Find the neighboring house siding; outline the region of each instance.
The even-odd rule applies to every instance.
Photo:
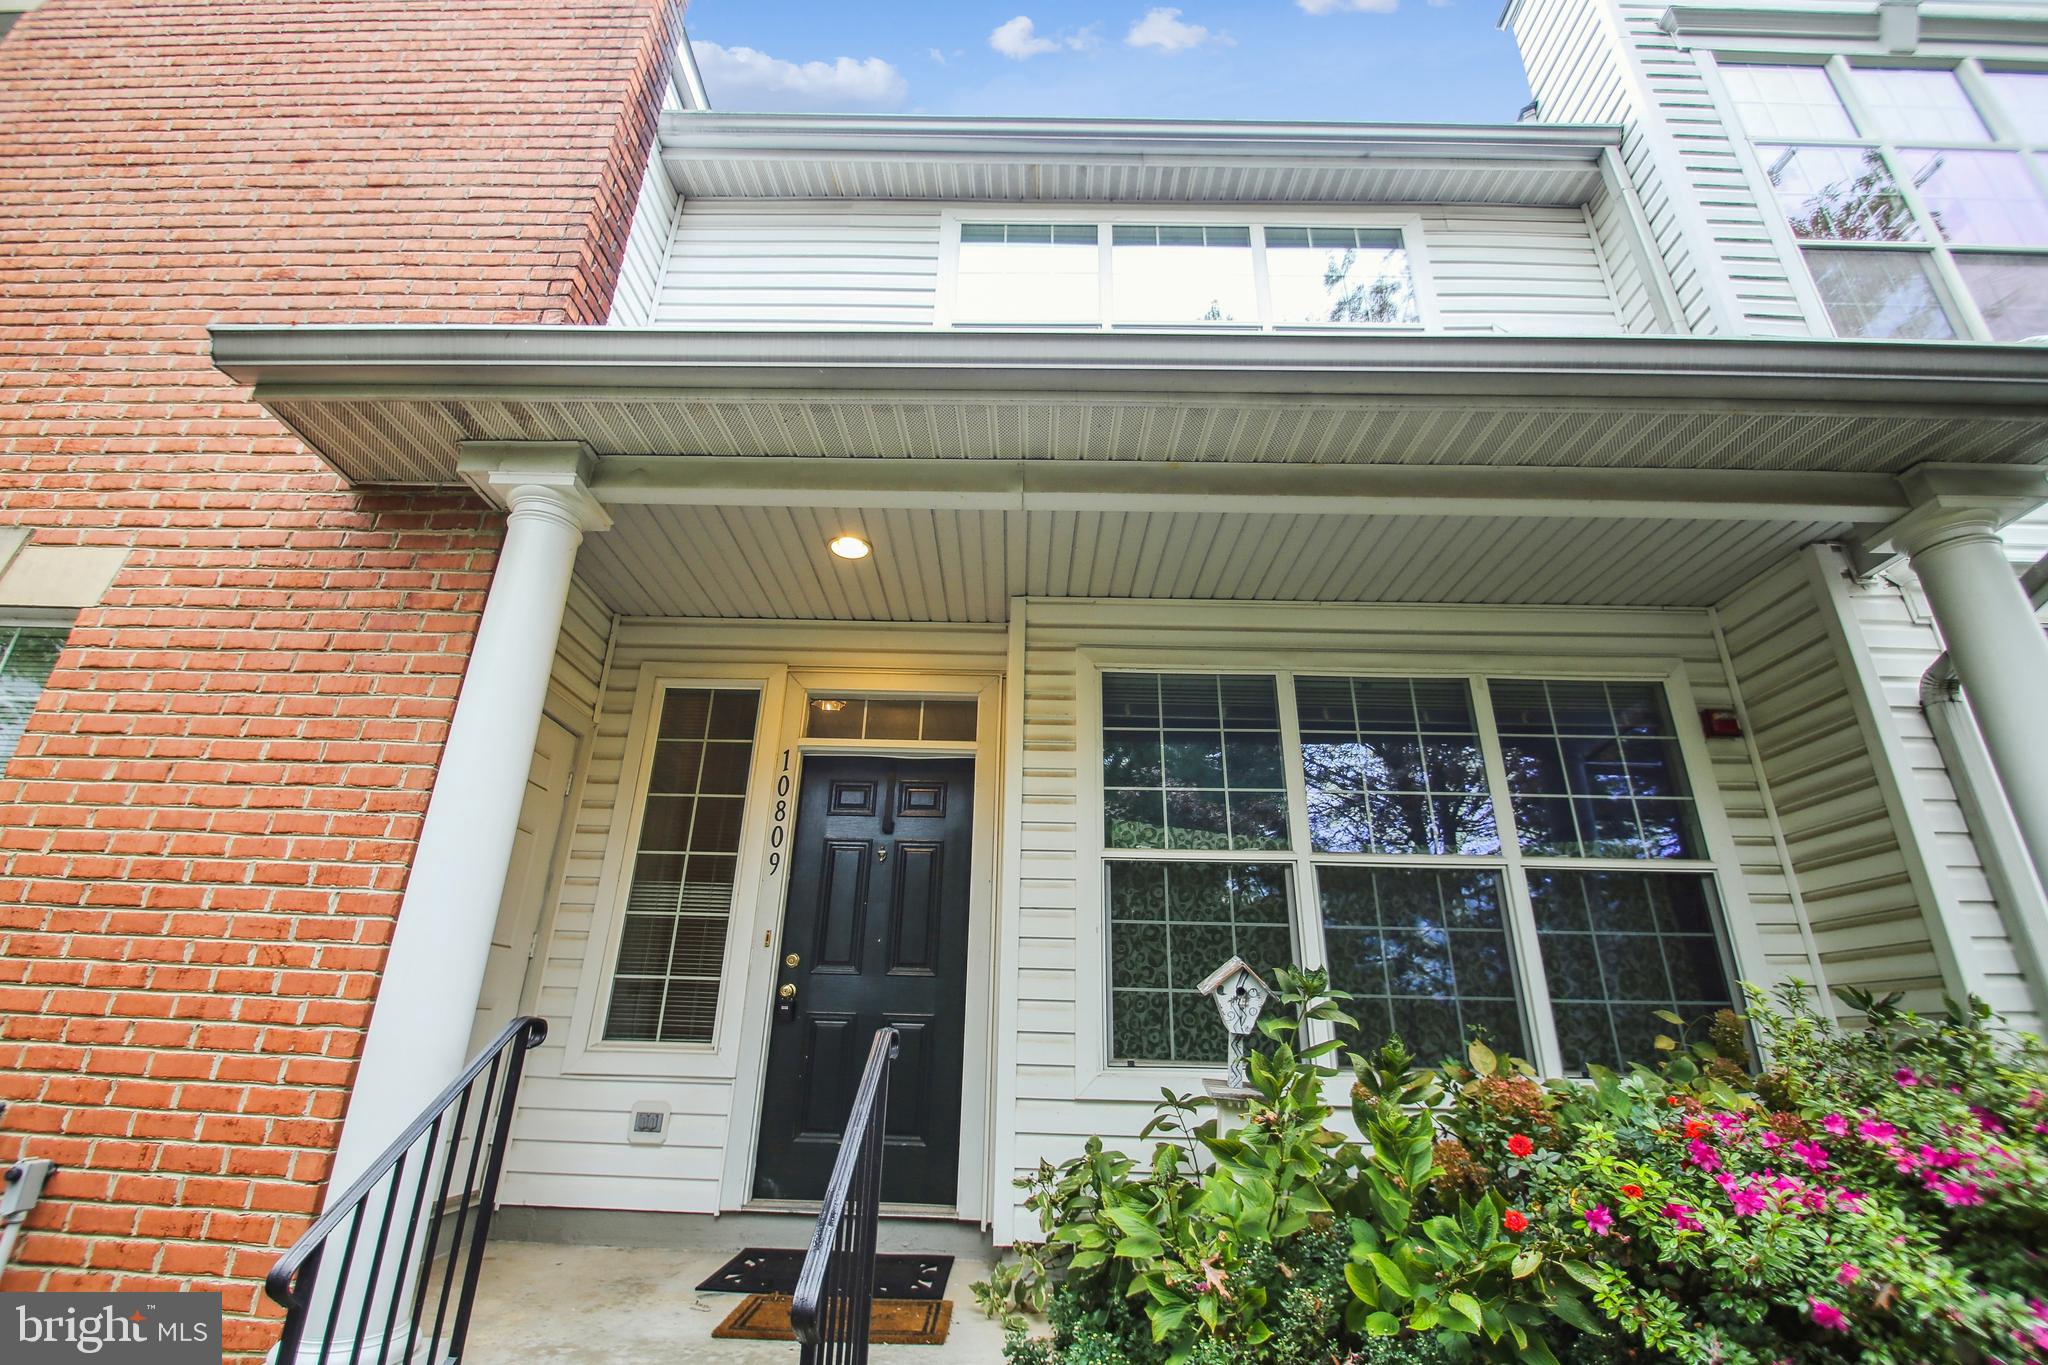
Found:
[[[891,328],[933,326],[941,289],[945,205],[864,203],[859,206],[698,200],[684,205],[670,239],[667,265],[650,321],[662,326]],[[1422,217],[1423,249],[1445,332],[1618,333],[1623,325],[1587,215],[1580,209],[1480,206],[1399,206]],[[1176,221],[1190,217],[1185,205],[1168,211]],[[976,211],[1000,219],[1004,210],[991,206]],[[1282,221],[1287,210],[1275,209],[1267,217]]]
[[[499,544],[504,515],[465,491],[352,489],[210,363],[207,323],[597,324],[605,315],[683,8],[666,0],[309,4],[301,0],[68,0],[42,7],[9,38],[0,68],[0,372],[0,518],[42,545],[125,550],[125,566],[77,626],[0,787],[0,1009],[10,1020],[0,1051],[0,1160],[47,1155],[58,1167],[5,1272],[6,1290],[169,1288],[222,1294],[226,1353],[249,1360],[275,1341],[277,1310],[259,1303],[261,1275],[318,1208],[377,980]]]
[[[654,310],[666,267],[668,246],[679,211],[678,199],[659,157],[650,156],[641,183],[608,323],[615,326],[648,326],[654,319]]]
[[[1801,267],[1783,259],[1758,198],[1693,56],[1660,29],[1664,0],[1523,0],[1511,21],[1544,122],[1607,121],[1624,125],[1623,158],[1670,273],[1691,331],[1761,335],[1809,335],[1817,328],[1807,320],[1787,272]]]
[[[1032,601],[1026,608],[1020,812],[1015,884],[1003,888],[1013,936],[1005,946],[1004,989],[1015,991],[1015,1030],[998,1032],[999,1060],[1015,1089],[1015,1114],[1003,1177],[1075,1154],[1091,1135],[1130,1142],[1150,1115],[1150,1101],[1081,1098],[1081,1092],[1102,1067],[1081,1021],[1104,1005],[1080,990],[1082,954],[1102,952],[1102,926],[1082,921],[1082,879],[1100,875],[1080,824],[1084,795],[1101,777],[1079,765],[1085,751],[1078,649],[1157,650],[1162,663],[1179,651],[1196,668],[1227,650],[1232,660],[1294,667],[1308,655],[1334,669],[1385,667],[1387,657],[1438,656],[1459,669],[1522,657],[1630,665],[1657,658],[1678,660],[1698,706],[1729,707],[1734,696],[1708,613],[1691,611],[1606,611],[1289,607],[1239,608],[1221,604],[1111,604]],[[1712,781],[1724,806],[1740,870],[1722,875],[1745,895],[1762,950],[1763,982],[1818,976],[1748,746],[1726,740],[1711,742]],[[1030,1232],[1027,1213],[998,1209],[997,1240]],[[1145,1071],[1158,1083],[1189,1089],[1184,1071]]]

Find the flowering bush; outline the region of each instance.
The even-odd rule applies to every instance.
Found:
[[[1258,1097],[1238,1126],[1196,1121],[1197,1101],[1168,1094],[1146,1136],[1165,1135],[1146,1166],[1090,1143],[1086,1156],[1023,1181],[1048,1238],[977,1293],[1012,1320],[1012,1365],[1362,1365],[1384,1361],[1604,1362],[1665,1356],[1706,1365],[1793,1362],[2048,1364],[2048,1057],[2034,1039],[2003,1034],[1980,1006],[1934,1021],[1858,996],[1869,1027],[1847,1032],[1812,1012],[1796,986],[1742,1018],[1728,1011],[1661,1040],[1661,1066],[1541,1084],[1527,1066],[1473,1043],[1466,1066],[1416,1072],[1398,1043],[1351,1061],[1351,1133],[1331,1127],[1332,1041],[1293,1050],[1306,1022],[1351,1026],[1319,974],[1283,973],[1281,999],[1293,1016],[1264,1024],[1272,1045],[1250,1062]],[[1052,1335],[1032,1340],[1015,1308],[1043,1306]],[[1772,1067],[1754,1075],[1748,1048],[1752,1027]]]
[[[1533,1123],[1526,1087],[1505,1100],[1503,1074],[1514,1070],[1476,1049],[1448,1123],[1500,1191],[1534,1213],[1547,1250],[1586,1288],[1619,1335],[1658,1352],[1697,1362],[2048,1360],[2048,1263],[2040,1254],[2048,1201],[2044,1058],[2034,1040],[2000,1037],[1981,1008],[1940,1022],[1914,1019],[1889,1002],[1858,998],[1871,1026],[1847,1033],[1810,1011],[1794,987],[1773,1008],[1754,1000],[1751,1019],[1775,1067],[1752,1079],[1741,1020],[1730,1012],[1707,1022],[1698,1042],[1669,1039],[1663,1067],[1542,1087],[1549,1126]],[[1596,1360],[1619,1350],[1619,1342],[1578,1341],[1571,1353]],[[1569,1138],[1550,1145],[1511,1129],[1518,1124]]]

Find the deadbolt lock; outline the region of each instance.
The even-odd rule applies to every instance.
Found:
[[[785,1001],[794,1000],[797,994],[797,987],[793,984],[785,984],[779,988],[778,996]]]
[[[784,960],[786,968],[797,968],[800,964],[800,958],[798,954],[794,953],[789,953]]]

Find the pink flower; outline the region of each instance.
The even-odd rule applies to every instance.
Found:
[[[1827,1153],[1819,1144],[1806,1140],[1799,1140],[1792,1144],[1793,1155],[1806,1164],[1809,1169],[1818,1170],[1826,1169],[1828,1165]]]
[[[1846,1136],[1849,1130],[1848,1119],[1839,1113],[1832,1113],[1823,1118],[1822,1125],[1827,1134],[1838,1137]]]
[[[1768,1202],[1765,1193],[1753,1186],[1731,1189],[1728,1192],[1733,1210],[1737,1215],[1746,1217],[1759,1215],[1766,1209]]]
[[[1835,1276],[1837,1283],[1845,1287],[1852,1286],[1861,1278],[1861,1272],[1858,1267],[1850,1263],[1842,1263],[1838,1269]]]
[[[1988,1133],[2001,1133],[2005,1131],[2005,1126],[1987,1109],[1981,1106],[1971,1105],[1969,1109],[1981,1128]]]
[[[1610,1235],[1615,1221],[1611,1212],[1605,1205],[1596,1205],[1586,1210],[1583,1215],[1588,1231],[1593,1235],[1599,1237]]]
[[[1781,1146],[1783,1142],[1782,1137],[1774,1131],[1766,1130],[1759,1137],[1759,1145],[1766,1150],[1774,1150]]]
[[[1704,1231],[1704,1225],[1695,1217],[1693,1209],[1688,1205],[1673,1201],[1666,1204],[1662,1212],[1682,1231]]]
[[[1946,1204],[1952,1207],[1974,1206],[1984,1202],[1980,1188],[1975,1182],[1944,1179],[1931,1179],[1929,1186]]]
[[[1844,1190],[1837,1190],[1834,1196],[1836,1200],[1848,1213],[1861,1213],[1863,1204],[1868,1196],[1863,1192]]]
[[[1920,1079],[1912,1069],[1902,1066],[1893,1073],[1893,1078],[1900,1087],[1912,1087],[1920,1084]]]
[[[1812,1299],[1809,1305],[1810,1315],[1817,1326],[1825,1329],[1847,1332],[1847,1317],[1841,1310],[1817,1299]]]
[[[1687,1162],[1705,1172],[1712,1172],[1720,1169],[1721,1161],[1717,1154],[1702,1140],[1695,1138],[1687,1146]]]
[[[1893,1124],[1867,1119],[1858,1124],[1857,1135],[1866,1141],[1881,1145],[1890,1145],[1896,1141],[1897,1129]]]

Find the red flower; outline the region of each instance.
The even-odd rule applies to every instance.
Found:
[[[1712,1125],[1703,1119],[1690,1118],[1685,1121],[1683,1129],[1685,1136],[1689,1139],[1699,1139],[1711,1131]]]
[[[1502,1217],[1502,1222],[1505,1229],[1511,1233],[1520,1234],[1528,1228],[1528,1219],[1521,1211],[1510,1208],[1505,1211]]]
[[[1631,1183],[1620,1186],[1620,1193],[1624,1196],[1631,1199],[1639,1199],[1643,1197],[1644,1191],[1640,1185]]]
[[[1534,1144],[1531,1138],[1526,1135],[1517,1133],[1510,1138],[1507,1144],[1508,1151],[1515,1157],[1522,1158],[1531,1155],[1534,1150]]]

